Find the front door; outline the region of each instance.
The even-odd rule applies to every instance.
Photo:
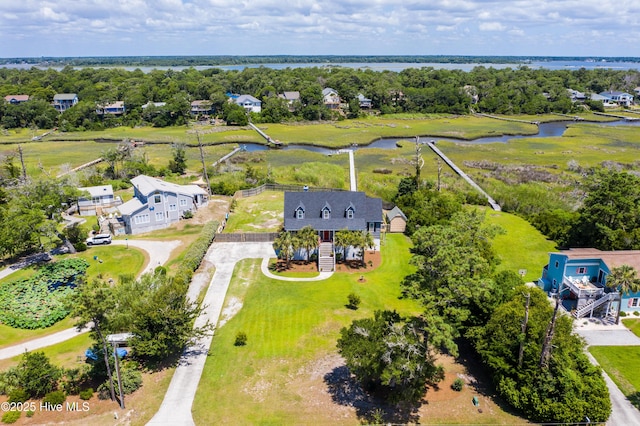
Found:
[[[331,241],[331,231],[320,231],[320,235],[322,243],[323,242],[327,242]]]

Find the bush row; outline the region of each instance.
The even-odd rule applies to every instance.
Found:
[[[206,224],[203,228],[198,239],[191,244],[184,254],[182,264],[175,275],[175,279],[180,280],[188,285],[194,272],[200,265],[205,255],[215,236],[215,233],[219,225],[215,220]]]

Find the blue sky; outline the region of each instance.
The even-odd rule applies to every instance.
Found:
[[[269,55],[274,54],[311,55],[506,55],[529,56],[640,56],[640,0],[268,0],[0,0],[0,57],[174,55]]]

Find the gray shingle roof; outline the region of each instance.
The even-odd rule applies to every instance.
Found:
[[[286,230],[295,231],[309,225],[316,230],[366,230],[368,222],[382,222],[382,199],[367,197],[364,192],[341,191],[339,192],[285,192],[284,213],[284,225]],[[330,205],[331,213],[331,219],[322,219],[322,209]],[[296,210],[302,206],[305,213],[303,219],[296,219]],[[352,219],[347,218],[346,211],[350,207],[355,211]]]

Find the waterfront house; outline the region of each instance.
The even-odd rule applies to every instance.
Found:
[[[121,115],[125,113],[126,109],[125,105],[123,101],[116,101],[116,102],[104,105],[98,105],[96,109],[96,113],[103,116],[106,115]]]
[[[241,106],[248,112],[261,113],[261,101],[254,97],[250,95],[246,95],[241,95],[234,99],[235,103]]]
[[[616,104],[620,106],[624,106],[627,107],[633,104],[633,95],[625,92],[615,91],[607,91],[605,92],[601,92],[599,95],[609,99],[610,103]]]
[[[597,316],[598,317],[617,316],[618,311],[630,312],[635,311],[640,311],[640,292],[625,294],[621,294],[615,289],[611,289],[606,286],[607,278],[612,269],[624,265],[632,266],[636,271],[640,271],[640,250],[603,251],[591,248],[577,248],[549,254],[549,263],[543,268],[542,276],[538,281],[538,286],[551,295],[559,297],[563,300],[563,306],[570,311],[576,318]]]
[[[74,106],[78,103],[78,98],[77,94],[73,93],[63,93],[54,95],[53,101],[53,105],[56,110],[61,113]]]
[[[136,234],[164,228],[181,219],[188,211],[194,213],[199,208],[208,204],[208,192],[196,185],[181,185],[170,183],[156,178],[140,175],[130,180],[134,188],[134,198],[118,207],[126,234]]]
[[[363,108],[368,109],[372,108],[372,100],[368,98],[367,98],[362,94],[358,94],[357,98],[358,98],[360,108]]]
[[[191,102],[191,107],[190,111],[192,115],[208,115],[213,113],[213,103],[209,100],[196,100]]]
[[[337,91],[329,87],[322,90],[323,104],[328,108],[334,110],[340,108],[341,100]]]
[[[29,100],[29,95],[8,95],[4,97],[5,102],[11,104],[19,104],[25,102]]]
[[[294,109],[294,105],[296,102],[300,102],[300,95],[299,91],[286,91],[281,94],[278,95],[278,97],[287,101],[289,111],[293,111]]]

